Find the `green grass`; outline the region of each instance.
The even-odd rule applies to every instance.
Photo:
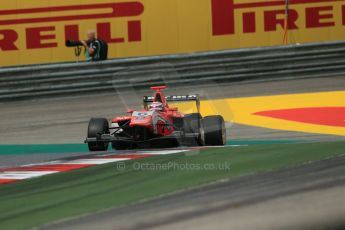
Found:
[[[306,140],[229,140],[228,142],[227,140],[227,145],[254,145],[271,144],[286,144],[299,143],[303,143],[312,142],[314,141]]]
[[[170,192],[226,178],[232,178],[238,176],[262,172],[301,164],[307,162],[337,156],[345,153],[345,142],[331,142],[327,143],[280,144],[270,145],[260,145],[232,148],[220,148],[191,153],[185,153],[147,158],[124,162],[125,169],[117,169],[117,164],[110,164],[42,177],[7,185],[0,187],[0,229],[26,229],[64,218],[92,212],[135,202]],[[225,163],[230,164],[230,170],[134,170],[138,163],[169,164],[173,163],[178,164],[200,165],[211,164],[217,165]]]

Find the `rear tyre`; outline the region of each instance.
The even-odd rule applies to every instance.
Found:
[[[88,131],[88,138],[95,138],[103,134],[108,134],[109,132],[109,125],[107,119],[103,118],[91,118],[89,122]],[[88,143],[88,147],[90,151],[106,151],[108,148],[108,142],[101,142],[95,141],[97,142],[90,142]]]
[[[202,123],[202,117],[200,113],[191,113],[193,114],[188,114],[184,116],[183,122],[184,132],[187,134],[197,134],[196,138],[192,141],[191,141],[190,145],[204,145],[204,135]]]
[[[215,146],[220,145],[218,146],[225,145],[226,143],[226,132],[225,123],[223,117],[218,115],[214,115],[216,116],[210,116],[206,117],[203,119],[203,123],[205,139],[205,144],[208,145]]]

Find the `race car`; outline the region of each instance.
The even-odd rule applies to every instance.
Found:
[[[163,90],[167,88],[166,86],[155,86],[150,89],[155,91],[153,96],[143,96],[143,109],[139,110],[128,110],[126,115],[113,118],[109,127],[107,118],[91,118],[89,122],[86,142],[90,151],[106,151],[110,142],[114,150],[121,150],[143,148],[162,148],[182,146],[202,146],[206,145],[213,146],[221,146],[226,144],[226,130],[223,116],[217,115],[202,117],[200,113],[200,102],[199,95],[165,96]],[[179,112],[177,107],[173,107],[169,106],[168,102],[182,102],[185,101],[195,101],[198,113],[184,114]]]

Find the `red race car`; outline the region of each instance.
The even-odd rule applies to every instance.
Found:
[[[106,151],[110,142],[112,145],[113,149],[119,150],[141,148],[151,148],[157,147],[161,148],[183,146],[224,145],[226,142],[226,132],[225,123],[223,117],[218,115],[202,117],[200,113],[200,100],[198,95],[172,96],[165,96],[162,91],[167,86],[158,86],[150,88],[155,91],[154,96],[144,96],[143,100],[144,106],[144,110],[129,110],[127,115],[112,119],[110,127],[106,118],[92,118],[89,122],[87,137],[85,141],[88,145],[90,151]],[[170,107],[167,102],[181,102],[184,101],[195,101],[198,113],[186,114],[180,113],[176,107]]]

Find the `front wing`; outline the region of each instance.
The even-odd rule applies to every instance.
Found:
[[[182,145],[185,143],[189,143],[189,142],[194,140],[198,137],[199,133],[189,133],[187,134],[183,132],[179,131],[176,131],[171,134],[172,135],[159,137],[139,141],[132,138],[124,137],[120,137],[109,134],[102,134],[97,137],[93,138],[86,138],[85,143],[96,142],[106,142],[110,143],[119,142],[133,144],[139,144],[137,145],[144,144],[148,144],[153,143],[157,141],[176,141]]]

